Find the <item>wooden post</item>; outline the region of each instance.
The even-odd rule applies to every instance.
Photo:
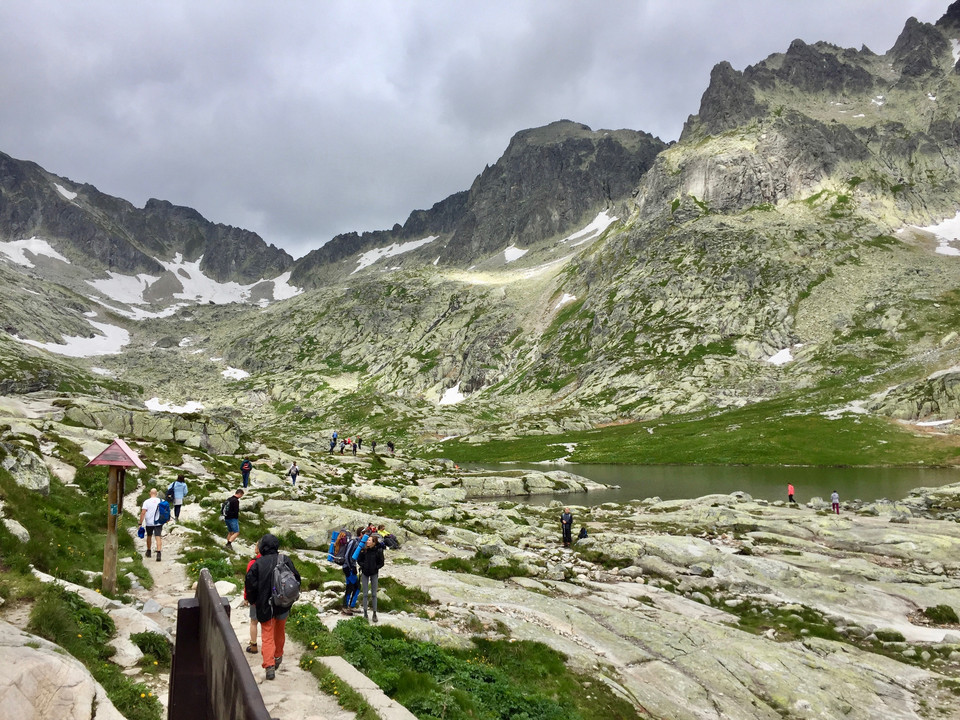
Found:
[[[112,464],[109,468],[107,534],[104,549],[104,560],[102,578],[102,592],[106,595],[115,595],[117,586],[117,565],[118,549],[117,526],[120,505],[119,492],[119,468]]]

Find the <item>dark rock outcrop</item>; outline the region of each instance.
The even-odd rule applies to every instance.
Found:
[[[920,22],[912,16],[907,21],[903,30],[888,54],[893,60],[893,65],[904,77],[915,78],[940,70],[939,59],[949,51],[949,43],[940,31],[933,25]]]
[[[179,252],[185,260],[193,261],[202,256],[201,270],[219,282],[234,281],[247,283],[284,272],[294,261],[285,251],[267,244],[256,233],[206,220],[195,210],[158,200],[150,200],[142,210],[122,199],[106,195],[90,184],[78,185],[67,179],[50,174],[35,163],[17,160],[0,152],[0,240],[16,240],[37,236],[48,240],[67,257],[96,271],[109,270],[128,274],[139,273],[160,274],[164,270],[156,259],[169,260]]]

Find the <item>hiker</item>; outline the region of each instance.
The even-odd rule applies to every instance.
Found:
[[[588,533],[586,527],[582,525],[578,534],[578,541],[584,539],[588,537]]]
[[[341,440],[339,450],[339,454],[343,455],[346,443],[346,441],[345,440]]]
[[[188,487],[185,481],[184,475],[180,474],[174,482],[169,487],[167,491],[167,497],[173,506],[175,520],[179,519],[180,513],[184,498],[188,491]]]
[[[794,496],[794,486],[788,482],[787,490],[788,496],[788,503],[795,503]]]
[[[244,458],[240,466],[242,477],[243,488],[248,488],[249,479],[252,468],[252,462],[248,458]]]
[[[300,472],[296,461],[294,461],[288,471],[287,476],[291,478],[292,485],[295,486],[297,478]]]
[[[161,501],[156,488],[151,488],[149,497],[142,505],[139,522],[139,526],[145,527],[146,537],[146,550],[145,557],[151,557],[151,547],[152,539],[156,536],[156,560],[158,563],[161,559],[162,541],[162,524],[156,524],[157,509]],[[145,519],[148,520],[145,525]]]
[[[840,514],[840,501],[838,491],[834,490],[831,495],[832,510],[838,515]]]
[[[393,441],[388,441],[387,445],[389,452],[390,450],[391,455],[393,455],[395,451],[395,447]]]
[[[378,623],[377,608],[378,574],[384,563],[384,553],[380,538],[377,534],[371,534],[359,554],[358,565],[361,572],[361,582],[363,597],[364,618],[368,619],[368,604],[372,605],[372,615],[371,622]],[[372,597],[372,602],[368,603],[368,584]]]
[[[357,450],[360,450],[362,446],[362,438],[358,437],[355,444]]]
[[[270,533],[263,535],[259,543],[261,557],[255,560],[245,576],[245,593],[255,603],[257,619],[261,628],[261,643],[262,665],[266,672],[266,680],[275,680],[275,673],[282,661],[285,642],[285,625],[291,607],[274,607],[274,568],[281,562],[293,573],[298,583],[303,581],[289,557],[279,554],[279,539]]]
[[[355,537],[345,539],[343,546],[342,566],[345,578],[345,591],[341,613],[348,616],[353,614],[352,608],[356,603],[360,588],[360,581],[358,575],[357,561],[353,557],[363,532],[363,527],[357,527]]]
[[[330,454],[334,453],[334,452],[336,445],[336,438],[332,437],[330,441],[330,445],[329,452]]]
[[[228,498],[225,502],[223,512],[223,518],[226,524],[227,534],[225,548],[232,551],[232,542],[239,537],[239,522],[240,500],[244,494],[244,490],[241,488],[236,491],[234,495]]]
[[[352,452],[353,456],[356,456],[358,451],[358,441],[355,440],[352,444]]]
[[[569,507],[565,507],[561,517],[562,539],[564,547],[569,547],[572,541],[572,529],[573,517],[570,512]]]
[[[377,444],[376,440],[375,440],[371,442],[371,450],[375,455],[376,453],[376,448]]]
[[[245,604],[249,605],[249,633],[250,641],[246,649],[246,653],[255,654],[259,652],[257,640],[258,632],[258,623],[256,611],[256,598],[251,598],[248,594],[245,586],[244,591],[244,600]],[[247,566],[246,571],[248,574],[255,561],[261,557],[260,550],[260,544],[258,540],[255,547],[255,557],[250,560]]]

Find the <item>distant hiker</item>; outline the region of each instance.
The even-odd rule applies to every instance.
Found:
[[[353,456],[356,456],[358,451],[358,443],[359,442],[355,441],[352,444],[352,452]]]
[[[395,447],[393,441],[388,441],[387,445],[389,452],[390,450],[391,455],[393,455],[395,451]]]
[[[787,489],[788,495],[788,503],[795,503],[794,496],[794,486],[788,483]]]
[[[295,485],[298,476],[300,472],[296,461],[294,461],[288,471],[287,476],[291,478],[292,485]]]
[[[329,453],[333,453],[335,449],[336,445],[336,438],[334,437],[330,439],[330,444]]]
[[[246,653],[255,654],[259,652],[257,640],[258,634],[258,623],[256,611],[256,598],[247,595],[246,586],[244,589],[244,602],[249,605],[249,635],[250,641],[246,649]],[[246,570],[248,574],[255,561],[261,557],[260,550],[260,545],[258,540],[255,548],[256,556],[249,561]]]
[[[336,443],[336,441],[338,438],[338,431],[334,430],[332,434],[332,438]]]
[[[182,504],[185,497],[188,492],[188,487],[184,475],[180,474],[174,482],[169,487],[167,491],[168,498],[172,498],[171,503],[174,509],[175,520],[179,520]]]
[[[347,538],[348,532],[341,533],[344,537],[343,544],[342,567],[345,578],[345,592],[341,612],[345,615],[352,615],[360,589],[357,562],[354,558],[358,545],[363,533],[363,527],[357,527],[355,537]],[[337,543],[341,542],[339,535]]]
[[[832,510],[838,515],[840,514],[840,500],[838,492],[835,489],[831,495]]]
[[[356,440],[356,450],[360,450],[362,446],[362,439],[363,438],[359,437]]]
[[[376,451],[376,449],[377,443],[375,439],[371,444],[371,450],[375,455]]]
[[[561,521],[563,547],[569,547],[572,541],[572,530],[573,516],[570,512],[569,508],[565,507],[560,519]]]
[[[241,464],[240,468],[242,476],[242,482],[244,488],[248,487],[249,479],[252,468],[252,463],[248,458],[244,458]]]
[[[384,563],[384,551],[378,535],[374,534],[369,536],[359,555],[358,564],[361,574],[361,580],[363,599],[364,618],[368,619],[368,607],[372,605],[372,616],[370,620],[374,623],[378,623],[377,608],[378,574]],[[373,600],[368,602],[368,585]]]
[[[282,578],[283,567],[292,573],[298,585],[302,580],[289,556],[279,554],[279,539],[268,532],[261,539],[259,545],[261,556],[250,567],[245,578],[245,594],[255,602],[257,619],[261,627],[261,643],[262,665],[266,672],[266,679],[271,680],[275,679],[275,672],[282,662],[285,643],[285,625],[291,606],[279,604],[278,591],[275,582],[275,574]],[[279,564],[282,572],[273,572]]]
[[[146,533],[146,550],[145,557],[151,557],[151,547],[152,539],[156,536],[156,561],[161,561],[162,539],[162,534],[163,524],[156,524],[157,509],[161,501],[156,488],[150,488],[150,497],[142,504],[139,522],[139,526],[144,526]]]
[[[578,534],[578,541],[584,539],[588,537],[588,533],[586,527],[582,525]]]
[[[345,440],[341,440],[339,449],[339,453],[342,455],[344,454],[344,450],[346,445],[346,441]]]
[[[239,534],[239,522],[240,500],[244,494],[244,489],[238,489],[233,496],[229,497],[223,504],[222,515],[226,525],[227,533],[225,548],[229,550],[232,549],[232,542],[238,538]]]

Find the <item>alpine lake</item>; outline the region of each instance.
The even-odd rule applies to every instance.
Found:
[[[803,504],[817,496],[827,501],[835,489],[843,502],[856,499],[867,502],[881,499],[898,500],[907,496],[910,490],[920,487],[938,487],[960,481],[960,470],[951,468],[727,466],[641,466],[602,464],[551,464],[503,463],[494,467],[498,470],[517,469],[541,471],[563,470],[612,487],[587,493],[564,496],[571,505],[594,506],[604,503],[623,503],[655,497],[665,500],[695,498],[711,494],[727,494],[741,490],[757,499],[787,501],[787,484],[795,485],[795,502]],[[535,505],[547,505],[558,500],[556,495],[534,495],[519,501]],[[469,470],[493,470],[491,466],[470,466]]]

